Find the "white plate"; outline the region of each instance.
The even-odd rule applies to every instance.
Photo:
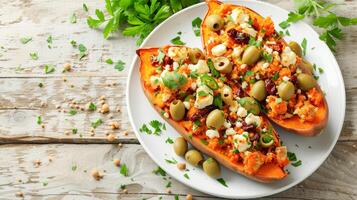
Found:
[[[180,162],[184,162],[183,158],[176,156],[172,149],[172,145],[164,142],[168,137],[175,138],[180,135],[172,127],[167,124],[167,131],[164,131],[161,136],[148,135],[138,132],[143,123],[147,123],[154,119],[164,121],[158,113],[151,106],[144,94],[140,84],[139,75],[139,60],[137,56],[133,60],[128,78],[127,89],[127,104],[130,121],[138,139],[146,151],[155,162],[169,174],[179,181],[199,191],[213,195],[228,198],[255,198],[274,194],[288,189],[304,180],[314,172],[324,161],[329,155],[338,139],[343,124],[345,112],[345,91],[343,79],[338,65],[333,55],[326,45],[318,39],[318,34],[308,25],[302,22],[290,26],[288,29],[292,37],[286,37],[286,41],[293,40],[301,42],[305,36],[307,40],[307,59],[319,66],[323,67],[324,72],[320,77],[319,82],[322,88],[326,93],[326,97],[329,107],[330,116],[328,124],[324,132],[320,135],[316,137],[310,138],[303,137],[289,133],[276,127],[283,141],[291,152],[295,152],[298,159],[302,159],[302,165],[298,167],[289,166],[287,169],[290,173],[288,177],[281,181],[267,184],[255,182],[231,171],[225,168],[222,170],[222,177],[226,180],[228,188],[224,187],[217,181],[209,177],[200,169],[188,165],[190,180],[186,179],[183,172],[177,169],[176,165],[165,162],[165,159],[170,159],[174,158]],[[158,47],[163,45],[170,44],[170,40],[176,36],[178,31],[182,31],[182,41],[186,42],[187,46],[194,47],[202,47],[200,37],[196,37],[192,30],[191,21],[197,17],[203,17],[207,9],[206,3],[201,3],[175,14],[160,25],[147,37],[142,46],[145,47]],[[278,24],[287,18],[287,11],[270,4],[258,1],[239,0],[231,3],[243,5],[252,9],[264,16],[271,16],[276,25],[276,29],[279,30]]]

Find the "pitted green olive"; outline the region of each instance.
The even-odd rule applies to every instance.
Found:
[[[267,134],[263,134],[262,136],[261,134],[259,141],[263,148],[264,147],[266,148],[272,146],[274,143],[274,139],[271,135]]]
[[[186,161],[195,166],[197,166],[202,162],[203,158],[202,154],[199,151],[192,149],[188,151],[187,151],[185,155],[185,157]]]
[[[246,48],[243,54],[242,58],[242,62],[243,64],[252,65],[256,63],[260,57],[260,53],[259,49],[255,46],[250,46]]]
[[[223,111],[219,110],[220,109],[215,109],[209,113],[207,117],[206,122],[207,127],[212,128],[218,129],[224,124],[224,120],[225,120]]]
[[[175,121],[179,121],[183,119],[185,114],[185,107],[182,101],[180,100],[173,100],[175,101],[171,102],[170,107],[170,113],[172,117]]]
[[[209,16],[208,16],[206,20],[206,26],[210,29],[214,31],[218,31],[223,28],[224,24],[224,20],[219,15],[213,14]]]
[[[233,99],[233,95],[232,90],[229,86],[225,85],[221,88],[221,97],[222,99],[225,103],[230,105],[232,103]]]
[[[302,50],[300,46],[297,42],[293,41],[291,41],[288,45],[293,52],[300,57],[302,56]]]
[[[289,81],[285,81],[281,82],[277,89],[278,91],[279,96],[284,100],[289,100],[293,95],[295,91],[295,88],[293,84]]]
[[[313,70],[313,65],[308,61],[304,59],[303,58],[301,65],[302,67],[310,71],[310,73],[313,73],[314,69]]]
[[[254,83],[254,84],[251,89],[250,93],[250,97],[251,96],[258,100],[259,101],[260,101],[264,100],[267,94],[266,88],[265,86],[265,82],[262,80],[257,81],[259,82]]]
[[[225,57],[217,57],[219,58],[215,58],[213,61],[214,66],[216,70],[222,73],[230,73],[232,70],[232,66],[233,66],[229,59]]]
[[[254,98],[250,97],[244,97],[240,99],[239,100],[239,104],[249,112],[255,115],[258,115],[260,112],[260,107],[258,103]]]
[[[203,169],[207,175],[209,175],[211,177],[216,178],[220,176],[221,172],[220,166],[213,158],[209,158],[203,162]]]
[[[297,76],[297,80],[299,88],[300,88],[305,91],[307,91],[312,88],[315,87],[316,83],[316,80],[310,75],[303,73],[302,73]]]
[[[188,53],[190,60],[192,64],[197,64],[198,60],[200,59],[204,59],[204,55],[202,51],[198,48],[194,48],[190,49]]]
[[[187,150],[188,146],[186,141],[183,137],[179,137],[175,139],[173,146],[175,153],[179,156],[184,156]]]

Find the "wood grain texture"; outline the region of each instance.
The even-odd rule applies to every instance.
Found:
[[[176,181],[166,176],[166,180],[152,172],[157,167],[144,151],[140,145],[127,144],[120,148],[115,145],[103,144],[71,145],[54,144],[50,145],[1,145],[2,158],[0,162],[0,197],[12,199],[17,191],[23,192],[27,200],[33,197],[37,199],[57,199],[86,198],[103,199],[108,198],[115,199],[139,199],[143,198],[156,199],[161,196],[167,199],[173,199],[173,194],[179,194],[182,200],[187,193],[192,194],[199,199],[215,198],[191,189]],[[273,196],[268,199],[357,199],[357,170],[355,161],[357,160],[356,149],[356,142],[340,142],[327,160],[313,175],[297,186],[287,191]],[[125,177],[119,173],[119,168],[112,163],[113,158],[121,159],[121,163],[126,164],[129,170],[129,176]],[[104,173],[103,179],[99,181],[94,180],[90,174],[93,168]],[[171,181],[171,195],[167,194],[166,184]],[[123,184],[127,185],[128,194],[124,194],[120,187]],[[32,163],[36,160],[41,160],[41,165],[37,167]],[[72,170],[75,165],[76,170]]]

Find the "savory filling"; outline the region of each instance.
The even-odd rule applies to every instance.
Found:
[[[257,172],[262,165],[268,163],[276,163],[283,168],[288,163],[286,146],[282,146],[271,125],[266,118],[260,115],[261,108],[258,102],[253,98],[245,96],[242,88],[232,74],[233,66],[231,62],[226,58],[215,58],[206,60],[204,55],[199,49],[182,47],[168,47],[160,49],[151,56],[151,69],[147,79],[144,79],[144,87],[151,92],[154,104],[161,108],[162,115],[175,121],[187,131],[190,138],[196,137],[205,145],[228,158],[231,162],[243,165],[244,172],[251,174]]]
[[[272,20],[268,17],[264,19],[259,18],[239,7],[232,7],[231,5],[221,4],[220,8],[214,11],[216,13],[208,15],[203,25],[206,32],[204,34],[208,55],[217,59],[227,59],[227,63],[230,63],[232,69],[230,75],[232,80],[239,80],[242,84],[242,90],[263,104],[268,116],[275,119],[286,119],[296,117],[302,122],[313,122],[317,119],[319,110],[323,107],[324,101],[323,93],[318,88],[315,78],[312,76],[313,68],[309,62],[302,58],[303,53],[299,44],[295,42],[291,42],[287,45],[280,35],[275,32]]]

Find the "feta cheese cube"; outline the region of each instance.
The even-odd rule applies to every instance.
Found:
[[[237,111],[237,115],[240,117],[246,117],[247,115],[247,110],[245,108],[241,107],[239,107]]]
[[[227,49],[225,45],[224,44],[220,44],[215,46],[211,49],[212,55],[216,56],[220,56],[224,54],[225,52],[226,54]]]
[[[237,148],[239,152],[244,152],[251,147],[251,143],[249,139],[248,132],[244,132],[241,134],[237,134],[233,136],[233,140],[235,148]]]
[[[206,131],[206,136],[210,138],[211,139],[215,138],[215,137],[219,138],[219,132],[216,130],[212,130],[210,129]]]
[[[247,117],[246,116],[245,121],[248,125],[253,124],[257,126],[258,127],[260,126],[261,122],[260,116],[257,116],[251,113],[249,113]]]
[[[194,64],[189,64],[189,69],[192,71],[194,71],[198,73],[198,74],[202,74],[209,73],[210,71],[208,66],[206,62],[207,61],[201,60],[200,60],[196,63],[198,64],[192,65]]]
[[[227,135],[236,135],[236,131],[232,128],[228,128],[227,130],[226,128],[225,135],[229,136]]]
[[[213,102],[213,91],[211,89],[204,85],[203,85],[199,87],[196,92],[196,99],[194,105],[195,108],[201,109],[206,107],[212,104]],[[207,95],[205,96],[201,96],[197,95],[201,92],[207,93]]]
[[[291,65],[294,65],[296,62],[296,55],[289,47],[285,47],[281,55],[281,62],[283,66],[287,67]]]

